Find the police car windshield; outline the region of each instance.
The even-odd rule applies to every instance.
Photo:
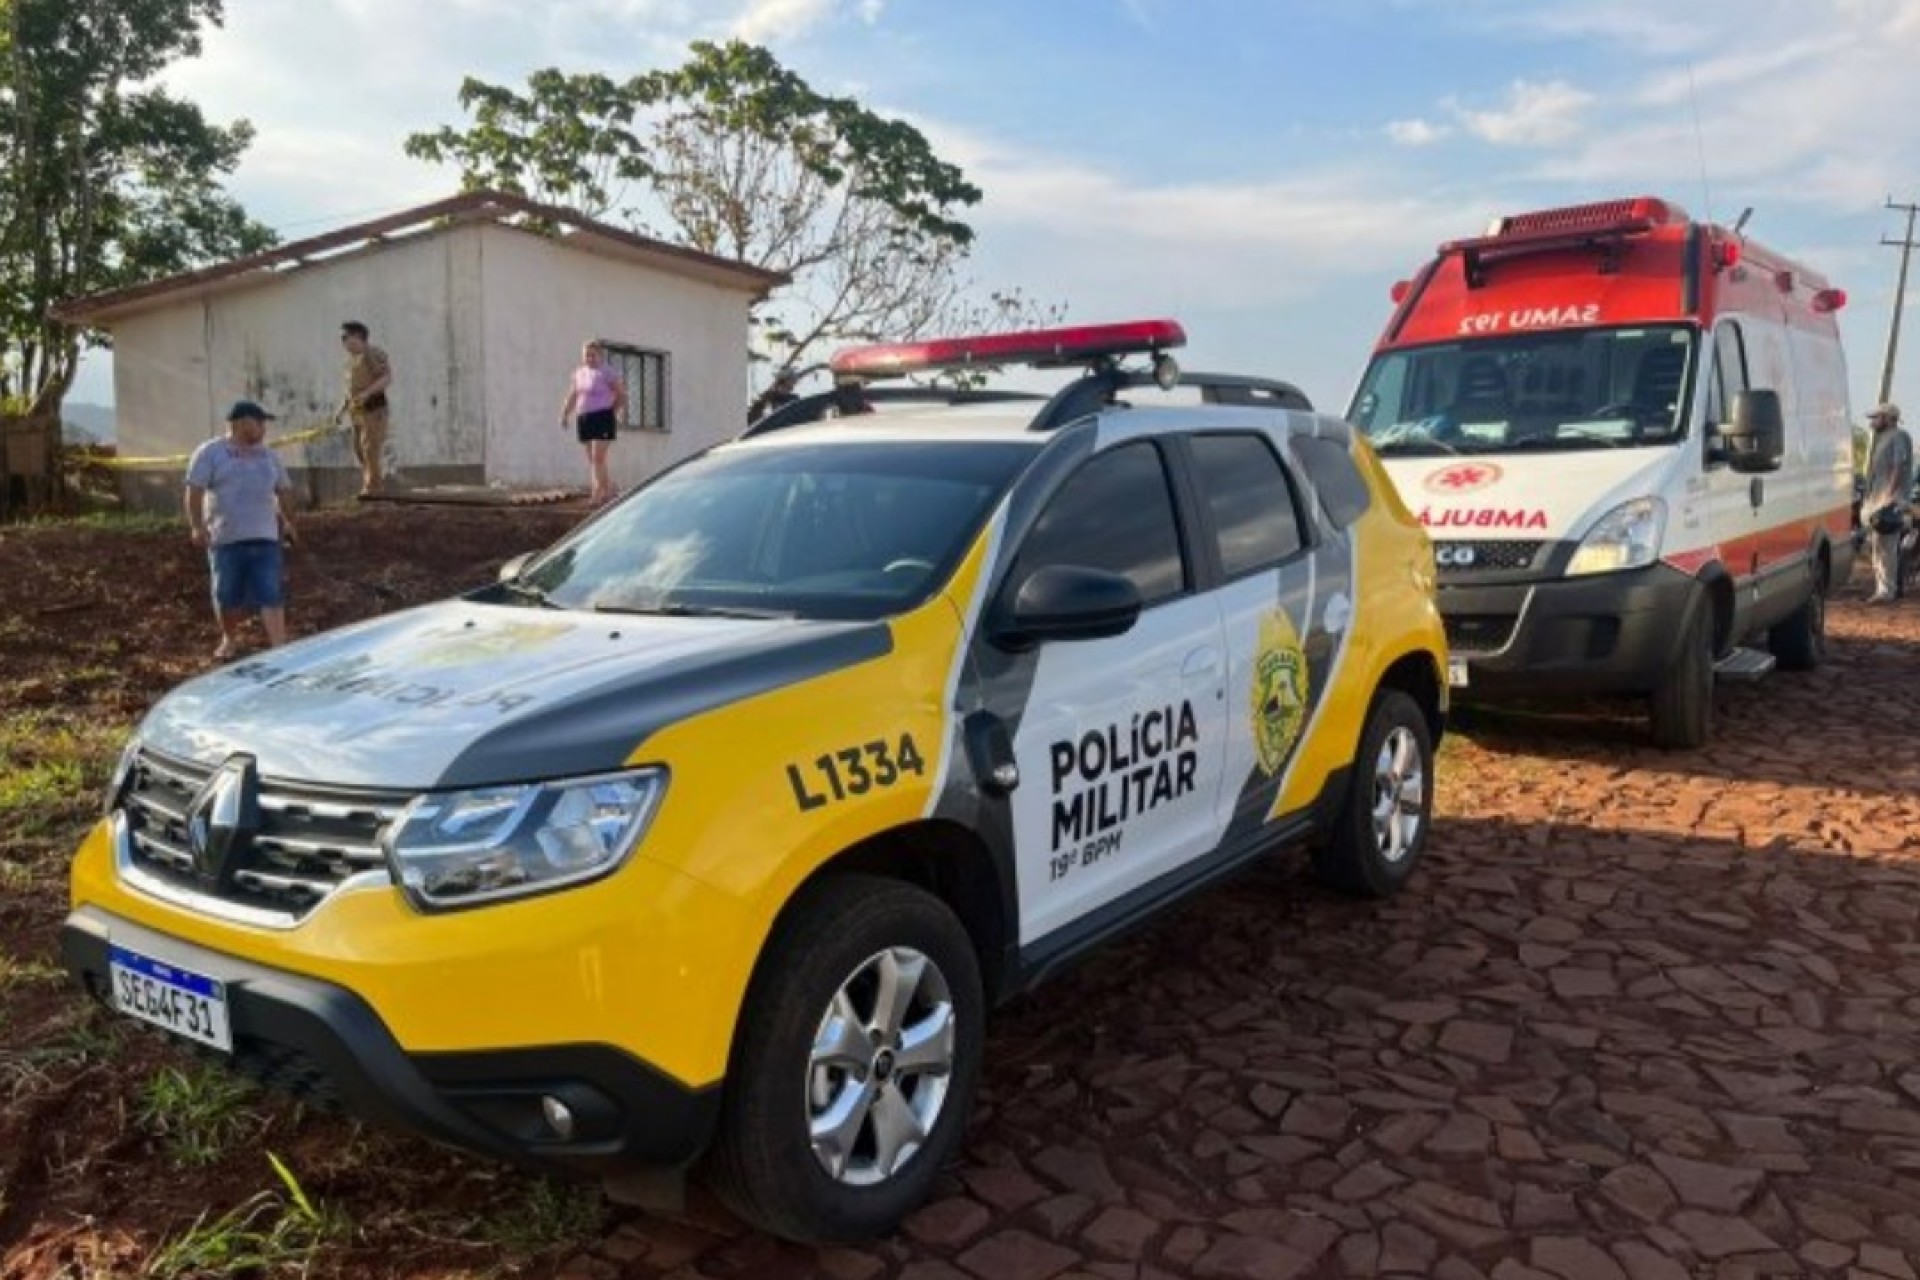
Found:
[[[895,442],[791,442],[724,449],[699,457],[657,478],[527,567],[516,581],[559,608],[665,615],[866,620],[889,616],[925,601],[954,569],[997,499],[1039,446],[1023,442]]]
[[[1685,435],[1696,344],[1693,331],[1680,325],[1629,328],[1564,330],[1455,342],[1381,353],[1371,364],[1347,415],[1382,455],[1496,453],[1545,450],[1566,451],[1638,447],[1671,443]]]

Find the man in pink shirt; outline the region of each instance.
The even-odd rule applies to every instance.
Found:
[[[587,455],[590,475],[590,502],[597,507],[616,496],[607,469],[607,449],[615,437],[619,420],[625,415],[626,393],[622,380],[606,366],[604,350],[598,341],[589,341],[582,349],[582,363],[572,374],[568,393],[560,413],[560,425],[563,430],[572,424]]]

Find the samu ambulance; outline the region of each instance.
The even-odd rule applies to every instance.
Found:
[[[1396,305],[1348,411],[1435,542],[1440,605],[1447,624],[1451,684],[1474,693],[1645,695],[1656,742],[1695,747],[1710,738],[1715,678],[1756,678],[1774,667],[1810,670],[1822,657],[1826,593],[1850,573],[1851,452],[1845,363],[1834,314],[1846,299],[1820,275],[1719,225],[1694,221],[1670,201],[1645,196],[1500,217],[1483,236],[1446,243],[1414,279],[1394,286]]]
[[[1448,690],[1429,543],[1354,430],[1280,381],[1178,372],[1179,325],[1150,321],[859,349],[834,360],[851,380],[1015,362],[1083,367],[1055,396],[887,387],[803,399],[663,474],[482,590],[274,648],[188,682],[154,706],[126,750],[103,818],[75,856],[63,948],[69,969],[105,1002],[301,1096],[527,1164],[626,1177],[631,1165],[683,1167],[708,1151],[712,1184],[750,1222],[801,1239],[884,1233],[918,1204],[959,1142],[985,1050],[985,1013],[1076,955],[1255,857],[1303,843],[1335,885],[1380,897],[1405,884],[1426,841]]]

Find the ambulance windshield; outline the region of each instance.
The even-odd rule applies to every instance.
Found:
[[[1563,330],[1467,340],[1380,353],[1370,365],[1348,415],[1382,455],[1507,453],[1528,450],[1583,450],[1640,447],[1673,443],[1686,434],[1696,335],[1684,326],[1646,326],[1633,328]]]

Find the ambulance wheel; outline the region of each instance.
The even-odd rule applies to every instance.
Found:
[[[1808,597],[1789,617],[1769,630],[1768,644],[1781,670],[1810,671],[1817,668],[1825,652],[1826,587],[1825,570],[1816,564]]]
[[[1431,817],[1433,761],[1431,732],[1426,717],[1411,696],[1394,688],[1380,690],[1369,713],[1350,777],[1347,794],[1330,839],[1314,850],[1314,867],[1320,879],[1334,888],[1364,897],[1385,898],[1397,892],[1408,879],[1423,850]]]
[[[801,1242],[855,1241],[888,1234],[926,1198],[936,1177],[958,1146],[979,1074],[984,1033],[984,998],[977,956],[964,926],[939,898],[901,881],[847,874],[810,886],[782,920],[763,954],[744,1008],[723,1099],[721,1128],[709,1161],[709,1181],[720,1198],[742,1218],[773,1234]]]
[[[1713,721],[1714,664],[1710,610],[1707,600],[1701,600],[1682,639],[1679,653],[1650,696],[1650,724],[1654,742],[1663,748],[1688,749],[1703,747],[1711,736]]]

